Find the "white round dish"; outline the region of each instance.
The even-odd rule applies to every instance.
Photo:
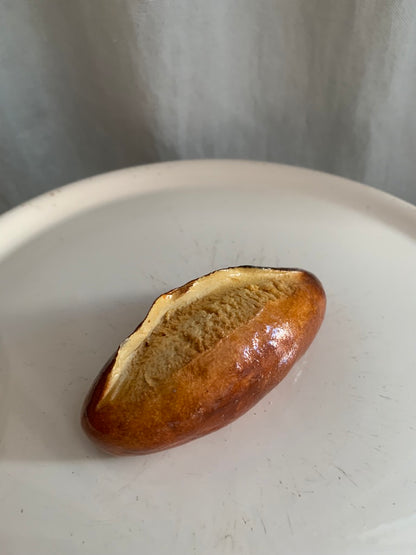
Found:
[[[198,161],[161,164],[129,169],[95,177],[46,194],[0,217],[0,541],[3,554],[190,554],[347,554],[416,553],[416,353],[415,342],[416,208],[386,194],[348,180],[307,170],[264,163],[233,161]],[[79,425],[80,408],[93,379],[121,340],[138,324],[158,294],[217,268],[244,264],[305,268],[318,276],[328,292],[327,317],[312,347],[283,382],[250,412],[228,427],[179,448],[143,457],[114,458],[101,454],[84,436]]]

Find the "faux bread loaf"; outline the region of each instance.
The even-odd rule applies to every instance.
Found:
[[[122,343],[116,354],[100,373],[87,398],[83,410],[82,425],[89,437],[107,452],[118,454],[144,454],[179,445],[219,429],[242,415],[283,379],[295,362],[309,347],[323,320],[326,302],[324,290],[315,276],[302,270],[249,267],[236,267],[217,271],[190,282],[159,297],[154,303],[142,324]]]

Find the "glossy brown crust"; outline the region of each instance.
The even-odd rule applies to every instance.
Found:
[[[166,382],[146,393],[139,407],[119,398],[107,401],[97,409],[108,377],[116,357],[111,359],[95,382],[85,403],[82,418],[82,425],[88,436],[105,451],[115,454],[146,454],[179,445],[207,434],[228,424],[246,412],[284,378],[293,365],[306,351],[319,329],[325,313],[326,300],[324,291],[318,279],[307,271],[293,270],[293,278],[297,286],[293,294],[280,302],[269,302],[257,316],[222,340],[212,349],[203,353],[178,371]],[[184,293],[193,281],[176,290]]]

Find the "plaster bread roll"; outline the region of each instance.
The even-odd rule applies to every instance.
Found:
[[[326,301],[324,290],[316,277],[304,270],[249,267],[236,267],[216,271],[160,296],[154,303],[144,321],[121,345],[116,354],[100,373],[85,402],[82,419],[83,428],[89,437],[105,451],[115,454],[146,454],[179,445],[219,429],[243,414],[280,382],[313,341],[324,317]]]

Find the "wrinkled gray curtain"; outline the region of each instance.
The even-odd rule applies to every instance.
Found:
[[[276,161],[328,171],[362,181],[416,203],[416,0],[0,0],[0,211],[44,191],[77,179],[125,166],[162,160],[208,157],[249,158]]]

